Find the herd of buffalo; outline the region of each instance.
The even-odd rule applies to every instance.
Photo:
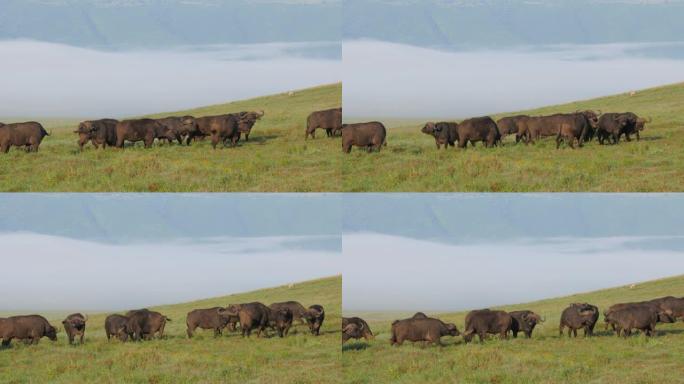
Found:
[[[240,330],[243,337],[249,337],[254,329],[259,337],[269,329],[273,330],[281,337],[286,337],[294,322],[307,324],[312,334],[318,336],[325,317],[324,307],[316,304],[306,308],[297,301],[287,301],[272,304],[267,306],[259,302],[255,302],[203,309],[196,309],[188,313],[186,320],[188,338],[192,338],[197,328],[215,331],[213,336],[220,336],[226,327],[231,331]],[[149,340],[155,337],[163,338],[165,326],[171,319],[161,313],[147,309],[129,310],[125,315],[117,314],[110,315],[105,319],[104,328],[108,341],[113,337],[125,342],[130,339],[134,341]],[[25,315],[5,318],[0,318],[0,339],[2,339],[2,347],[8,347],[13,339],[21,340],[28,344],[37,344],[42,337],[46,337],[53,341],[57,340],[58,329],[50,324],[47,319],[39,315]],[[77,340],[83,345],[88,317],[78,313],[68,315],[62,323],[70,345]]]
[[[480,141],[487,147],[497,146],[508,135],[515,135],[516,142],[532,143],[544,137],[555,137],[557,149],[565,141],[572,149],[596,138],[600,144],[618,144],[623,136],[630,142],[633,134],[639,141],[640,133],[651,120],[642,118],[631,112],[619,113],[604,113],[589,110],[545,116],[534,116],[522,115],[506,117],[496,121],[489,117],[480,117],[468,119],[461,122],[428,122],[420,131],[434,137],[437,148],[459,147],[466,148],[469,142],[473,146]],[[210,137],[214,150],[218,144],[236,146],[243,134],[247,142],[254,124],[264,116],[264,112],[244,112],[196,118],[192,116],[170,117],[155,119],[146,118],[119,121],[112,119],[89,120],[80,123],[75,133],[79,135],[78,144],[81,149],[90,141],[95,148],[117,147],[122,148],[126,142],[143,142],[147,149],[157,140],[189,145],[194,140]],[[373,152],[387,145],[387,130],[381,122],[342,124],[342,107],[313,112],[307,117],[305,139],[314,138],[317,129],[324,129],[328,137],[341,136],[343,152],[349,153],[354,145]],[[37,151],[44,137],[49,135],[39,122],[0,124],[0,151],[7,153],[12,145],[30,151]]]
[[[481,342],[485,340],[488,334],[498,335],[502,339],[507,339],[511,333],[515,339],[521,331],[529,339],[537,324],[544,322],[544,318],[530,310],[508,312],[497,310],[483,309],[469,312],[466,317],[464,332],[460,332],[455,324],[447,323],[419,312],[410,318],[394,321],[391,326],[390,345],[400,345],[405,341],[441,344],[441,336],[463,336],[464,342],[469,343],[476,334]],[[684,298],[668,296],[648,301],[615,304],[604,311],[605,330],[612,328],[616,335],[626,337],[630,336],[633,330],[643,331],[647,336],[654,336],[656,323],[673,323],[680,319],[684,320]],[[559,326],[559,335],[563,335],[566,328],[570,337],[577,337],[577,331],[581,329],[585,336],[593,336],[593,332],[600,316],[599,307],[588,303],[573,303],[562,311]],[[342,327],[342,343],[352,339],[372,339],[374,336],[367,322],[358,317],[343,318]]]

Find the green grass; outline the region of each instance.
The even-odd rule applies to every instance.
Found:
[[[380,153],[368,154],[356,148],[344,161],[342,169],[343,191],[369,191],[500,192],[578,191],[583,192],[643,192],[684,191],[684,83],[644,90],[631,97],[625,94],[522,112],[535,115],[574,111],[580,109],[599,109],[605,112],[633,111],[641,116],[651,116],[654,123],[647,125],[640,142],[623,142],[616,146],[600,146],[595,140],[578,151],[563,147],[556,151],[553,137],[531,146],[516,145],[508,137],[504,147],[488,149],[479,145],[474,149],[437,151],[432,138],[419,132],[425,121],[412,120],[380,119],[388,124],[388,147]],[[516,112],[496,116],[496,118],[520,113]]]
[[[684,297],[684,275],[640,284],[632,288],[627,286],[524,304],[499,307],[508,311],[526,309],[533,310],[546,318],[546,322],[536,328],[531,339],[520,338],[501,341],[497,338],[490,338],[483,344],[475,342],[465,345],[460,337],[446,337],[442,339],[445,346],[423,346],[406,342],[402,347],[391,347],[389,343],[390,321],[412,314],[344,313],[364,317],[377,337],[371,342],[348,342],[343,348],[342,365],[346,383],[414,383],[418,382],[483,383],[636,383],[683,382],[682,359],[684,355],[684,325],[681,321],[676,324],[658,324],[658,337],[650,339],[641,334],[626,339],[618,338],[604,330],[602,316],[596,328],[598,336],[586,339],[581,337],[573,339],[558,336],[558,326],[561,312],[571,302],[586,301],[597,305],[602,311],[613,303],[643,300],[670,295]],[[454,322],[462,332],[466,312],[440,314],[427,313],[448,322]]]
[[[38,153],[28,154],[13,147],[8,155],[0,155],[0,191],[68,192],[169,192],[261,191],[278,192],[340,191],[341,148],[339,140],[325,138],[324,132],[319,130],[318,139],[305,141],[306,117],[313,111],[341,106],[341,83],[298,91],[292,96],[280,94],[185,111],[152,115],[156,117],[189,114],[197,117],[248,110],[264,110],[266,114],[254,127],[248,143],[241,139],[239,147],[211,150],[209,139],[186,147],[164,145],[145,150],[139,142],[134,148],[97,150],[90,146],[82,154],[78,151],[77,136],[73,133],[79,121],[66,119],[48,120],[35,117],[23,119],[40,121],[52,135],[45,138]],[[0,119],[5,124],[18,119]]]
[[[170,317],[173,322],[167,323],[165,339],[135,343],[107,342],[103,327],[105,314],[90,314],[86,334],[86,344],[82,346],[68,346],[63,329],[58,335],[58,341],[52,342],[45,338],[36,347],[13,342],[11,349],[0,350],[0,383],[231,383],[341,383],[340,372],[341,276],[285,286],[182,304],[161,306],[152,308]],[[244,339],[236,333],[225,332],[222,338],[214,338],[212,331],[200,330],[191,341],[185,334],[185,316],[192,309],[227,305],[231,303],[258,301],[268,304],[286,300],[299,300],[303,305],[322,304],[327,312],[320,337],[309,335],[306,325],[299,325],[291,330],[290,335],[283,339],[277,337]],[[60,326],[65,314],[46,315],[53,325]]]

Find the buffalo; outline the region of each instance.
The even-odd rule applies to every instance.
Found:
[[[593,335],[593,330],[599,317],[599,310],[596,306],[586,303],[573,303],[562,312],[559,327],[559,333],[562,337],[565,326],[568,328],[568,337],[572,336],[577,337],[577,330],[581,328],[584,332],[585,337]]]
[[[197,124],[194,117],[190,116],[184,116],[180,117],[167,117],[156,120],[162,125],[168,129],[178,142],[178,143],[182,145],[183,141],[187,139],[190,135],[190,134],[198,129]]]
[[[253,303],[239,304],[230,304],[227,308],[218,310],[221,315],[238,316],[243,337],[249,337],[253,329],[257,329],[257,336],[260,337],[262,332],[265,332],[267,327],[270,325],[270,318],[271,312],[270,308],[259,302],[251,302]]]
[[[107,316],[105,320],[105,330],[108,341],[113,336],[118,338],[125,343],[129,337],[133,337],[129,327],[129,317],[117,314]]]
[[[342,341],[343,343],[347,341],[352,338],[357,339],[363,338],[367,340],[374,338],[374,336],[371,330],[366,321],[358,317],[354,317],[348,318],[343,317],[342,322]]]
[[[149,340],[158,335],[159,339],[163,339],[164,329],[167,321],[171,321],[172,320],[156,311],[151,311],[147,309],[141,309],[139,310],[133,310],[126,313],[128,320],[128,329],[134,341]]]
[[[571,114],[564,114],[556,115],[552,124],[558,132],[556,136],[556,149],[560,148],[561,142],[565,141],[570,147],[574,149],[574,143],[577,139],[578,146],[582,147],[584,142],[590,140],[593,136],[595,130],[598,126],[598,116],[592,111],[585,111]]]
[[[324,308],[320,305],[316,304],[310,306],[303,316],[309,326],[310,330],[312,334],[318,336],[320,333],[320,329],[322,325],[325,318],[325,313]]]
[[[316,111],[310,114],[307,119],[307,126],[305,134],[305,139],[308,139],[309,135],[315,139],[315,133],[316,129],[325,129],[327,137],[332,137],[338,134],[342,126],[342,108],[327,109],[329,110]]]
[[[449,122],[437,122],[439,123],[428,122],[421,130],[422,133],[430,135],[435,138],[435,143],[438,150],[442,144],[446,150],[449,146],[454,147],[456,142],[458,141],[458,137],[457,130],[458,124]]]
[[[68,337],[69,344],[73,344],[75,337],[79,337],[80,344],[84,344],[84,336],[86,327],[87,317],[79,313],[68,315],[62,323],[65,329],[66,333]]]
[[[293,314],[291,310],[287,308],[280,308],[282,309],[272,310],[269,316],[269,325],[274,329],[275,329],[279,337],[287,336],[288,332],[292,325],[293,319]]]
[[[44,137],[49,135],[40,123],[34,122],[27,122],[23,123],[15,123],[0,126],[0,152],[7,153],[11,146],[20,147],[24,147],[27,152],[37,152]]]
[[[380,151],[381,147],[387,145],[386,140],[386,128],[381,122],[369,122],[367,123],[347,124],[343,124],[341,129],[342,133],[342,144],[343,152],[350,153],[353,145],[354,146],[365,148],[370,152],[374,150]]]
[[[190,311],[187,315],[186,320],[187,330],[186,330],[188,338],[192,338],[194,332],[197,328],[206,329],[214,329],[214,336],[217,337],[221,335],[223,329],[231,323],[231,316],[221,312],[220,313],[221,307],[215,307],[207,309],[197,309]]]
[[[292,312],[293,320],[298,320],[304,325],[305,321],[303,317],[307,310],[302,304],[296,301],[288,301],[284,302],[272,303],[269,307],[272,311],[276,311],[282,309],[288,309]]]
[[[159,121],[145,118],[145,119],[124,120],[116,124],[117,147],[123,148],[126,141],[134,142],[143,141],[145,148],[150,148],[156,139],[161,139],[172,140],[176,139],[174,132],[166,126],[162,125]]]
[[[527,310],[517,311],[509,312],[512,318],[512,324],[511,329],[513,337],[517,339],[518,332],[523,332],[526,338],[531,338],[532,333],[536,325],[544,321],[541,316],[531,311]]]
[[[481,141],[484,143],[485,147],[492,147],[497,145],[502,140],[496,124],[490,117],[478,117],[465,120],[457,125],[456,130],[456,137],[458,140],[458,147],[465,149],[469,142],[474,146],[476,142]]]
[[[429,318],[417,318],[419,319],[409,318],[411,319],[397,320],[392,323],[391,332],[391,337],[390,341],[391,345],[402,345],[404,341],[419,342],[423,342],[435,344],[441,344],[441,337],[446,336],[458,336],[460,333],[455,324],[445,323],[439,319]]]
[[[81,151],[83,150],[85,145],[90,141],[97,150],[101,145],[104,150],[108,146],[113,147],[117,145],[116,126],[119,122],[114,119],[102,119],[98,120],[90,120],[81,122],[75,132],[79,135],[79,139],[78,144]]]
[[[508,135],[515,134],[516,136],[516,142],[519,142],[523,137],[525,133],[526,127],[526,123],[530,116],[526,115],[517,115],[515,116],[505,117],[498,120],[496,123],[500,133],[502,140]]]
[[[57,341],[57,329],[53,326],[43,317],[39,315],[25,315],[23,316],[16,316],[0,319],[0,339],[2,339],[2,347],[8,347],[13,339],[22,340],[29,344],[37,344],[42,337],[47,337],[53,341]]]
[[[613,306],[604,314],[606,325],[610,324],[615,330],[618,338],[622,332],[624,337],[631,335],[631,329],[637,329],[642,331],[648,336],[653,336],[657,322],[664,322],[669,323],[674,322],[672,315],[672,311],[659,309],[658,305],[649,302],[643,303],[630,303]]]
[[[257,121],[263,117],[265,113],[264,111],[254,112],[248,112],[246,111],[238,113],[239,123],[238,129],[240,133],[245,135],[245,140],[249,142],[249,136],[253,127]]]
[[[631,141],[630,134],[635,134],[638,140],[640,140],[639,132],[643,130],[646,123],[651,122],[651,120],[640,118],[635,114],[630,112],[624,113],[606,113],[600,117],[597,132],[597,136],[600,144],[604,144],[607,140],[614,144],[618,144],[622,135],[626,136],[627,141]]]
[[[468,313],[465,320],[465,329],[463,335],[464,340],[466,343],[470,342],[476,333],[479,337],[480,342],[483,342],[487,334],[498,334],[501,339],[508,339],[508,333],[512,330],[513,320],[512,316],[506,312],[495,310],[484,309],[482,310],[475,310]]]

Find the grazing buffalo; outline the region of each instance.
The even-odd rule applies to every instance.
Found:
[[[525,133],[527,120],[531,117],[527,115],[517,115],[515,116],[505,117],[496,121],[502,141],[507,135],[516,134],[516,142],[518,142],[523,138]]]
[[[160,124],[169,129],[171,134],[174,136],[178,143],[182,145],[183,141],[187,139],[191,133],[198,129],[197,124],[194,117],[190,116],[183,116],[181,117],[170,117],[162,118],[157,120]]]
[[[151,148],[155,139],[170,140],[176,139],[174,132],[166,126],[162,125],[158,120],[144,118],[144,119],[125,120],[117,123],[116,127],[117,147],[123,148],[126,141],[134,142],[143,141],[145,148]]]
[[[637,140],[640,140],[639,132],[644,129],[646,123],[651,121],[639,117],[635,114],[630,112],[624,113],[606,113],[600,117],[597,132],[597,136],[600,144],[604,144],[607,140],[614,144],[618,144],[622,135],[626,136],[627,141],[631,141],[630,135],[634,133],[637,137]]]
[[[577,139],[578,146],[582,147],[584,142],[591,140],[598,125],[598,118],[595,112],[591,111],[584,111],[571,114],[556,115],[554,122],[558,132],[556,138],[556,149],[560,148],[561,142],[565,141],[570,147],[574,149],[574,143]]]
[[[40,123],[34,122],[27,122],[23,123],[15,123],[0,126],[0,152],[7,153],[11,146],[20,147],[24,147],[27,152],[37,152],[44,137],[49,135]]]
[[[269,316],[269,325],[277,332],[279,337],[287,336],[288,332],[292,325],[293,319],[293,314],[291,310],[287,308],[280,308],[282,309],[272,310]]]
[[[276,311],[282,309],[288,309],[292,312],[293,320],[299,320],[304,325],[305,321],[303,317],[307,310],[302,304],[296,301],[287,301],[285,302],[272,303],[269,307],[271,310]]]
[[[605,319],[606,323],[611,325],[616,332],[616,335],[619,337],[621,333],[626,337],[630,336],[632,329],[640,330],[650,337],[655,333],[656,322],[674,322],[671,311],[662,311],[651,305],[647,304],[634,304],[629,306],[614,309],[605,314]]]
[[[245,135],[245,140],[249,142],[249,136],[253,127],[257,121],[263,117],[265,113],[264,111],[254,112],[249,112],[245,111],[238,114],[239,124],[238,128],[240,133]]]
[[[421,130],[422,133],[430,135],[434,137],[437,148],[438,150],[442,144],[446,150],[449,146],[454,147],[458,139],[457,128],[459,124],[448,122],[437,122],[439,123],[428,122]]]
[[[476,333],[479,337],[480,342],[483,342],[487,334],[498,334],[501,339],[508,339],[508,334],[512,328],[513,320],[511,315],[503,311],[485,309],[483,310],[475,310],[468,313],[465,320],[465,329],[463,335],[465,343],[470,342]]]
[[[117,145],[116,126],[118,121],[114,119],[102,119],[98,120],[82,121],[75,132],[79,135],[79,139],[78,143],[81,151],[83,150],[85,145],[90,141],[97,150],[101,145],[104,150],[108,146],[113,147]]]
[[[374,150],[380,150],[383,145],[386,146],[386,128],[381,122],[369,122],[368,123],[346,124],[342,124],[342,144],[343,152],[350,153],[353,145],[354,146],[365,148],[370,152]]]
[[[530,338],[534,329],[536,325],[544,321],[539,315],[533,312],[528,310],[520,311],[509,312],[512,318],[512,323],[511,330],[514,338],[518,338],[517,337],[518,332],[523,332],[526,338]]]
[[[465,149],[469,141],[474,147],[476,142],[481,141],[484,143],[485,147],[492,147],[500,143],[501,139],[496,123],[489,117],[478,117],[465,120],[457,125],[456,130],[456,136],[458,140],[458,147]]]
[[[126,315],[129,319],[128,324],[128,328],[134,341],[147,340],[153,339],[155,335],[158,335],[159,339],[163,339],[164,329],[167,321],[171,321],[172,320],[156,311],[151,311],[147,309],[129,311]]]
[[[680,318],[684,321],[684,298],[677,298],[672,296],[664,297],[652,300],[650,302],[658,305],[659,308],[663,310],[668,310],[672,312],[672,315],[675,319]]]
[[[8,347],[13,339],[22,340],[29,344],[37,344],[42,337],[47,337],[53,341],[57,341],[57,329],[51,325],[44,317],[37,315],[27,315],[23,316],[15,316],[7,318],[0,318],[0,339],[2,339],[2,347]]]
[[[242,337],[249,337],[253,329],[257,329],[257,336],[261,338],[261,333],[266,331],[266,329],[270,324],[270,318],[271,312],[270,308],[259,302],[251,302],[253,303],[239,304],[230,304],[227,308],[219,310],[219,313],[231,316],[238,316],[242,332]]]
[[[86,327],[87,317],[79,313],[68,315],[62,323],[64,327],[69,340],[69,344],[73,344],[75,337],[79,337],[80,344],[84,344],[84,336]]]
[[[608,310],[604,311],[605,330],[612,326],[613,330],[617,330],[614,322],[609,321],[610,315],[614,312],[634,307],[647,307],[657,315],[656,320],[657,322],[666,323],[672,323],[676,321],[676,318],[671,308],[666,305],[660,305],[666,302],[662,300],[668,298],[662,298],[649,301],[623,303],[615,304],[608,308]]]
[[[343,343],[351,339],[358,339],[363,338],[367,340],[373,339],[374,336],[371,330],[366,321],[358,317],[344,318],[343,316],[342,323],[342,341]]]
[[[203,131],[207,129],[209,130],[211,137],[211,143],[213,148],[215,149],[220,142],[225,147],[230,140],[230,142],[232,147],[236,147],[240,137],[240,121],[237,115],[222,115],[220,116],[205,117],[197,119],[199,126]]]
[[[341,129],[342,125],[342,108],[335,108],[321,111],[317,111],[310,114],[307,119],[307,126],[305,134],[305,139],[308,139],[309,135],[313,138],[315,138],[315,133],[316,129],[325,129],[327,137],[331,137],[336,136]]]
[[[320,333],[320,329],[322,325],[325,318],[325,313],[324,308],[320,305],[316,304],[310,306],[303,316],[307,322],[309,326],[310,330],[312,334],[318,336]]]
[[[119,338],[122,342],[126,342],[130,335],[132,338],[132,333],[129,329],[129,318],[125,316],[117,314],[113,314],[108,316],[105,320],[105,330],[108,341],[113,336]]]
[[[572,336],[577,337],[577,330],[581,328],[584,329],[584,335],[585,337],[593,335],[593,330],[599,317],[599,310],[596,306],[586,303],[573,303],[562,312],[559,327],[559,333],[562,337],[565,326],[568,328],[568,337]]]
[[[411,318],[407,319],[394,321],[391,328],[391,337],[390,341],[391,345],[402,345],[404,341],[419,342],[423,342],[435,344],[441,344],[441,336],[458,336],[460,334],[455,324],[445,323],[438,319],[430,318],[421,318],[415,319]]]
[[[214,336],[217,337],[221,335],[223,329],[231,322],[231,318],[229,315],[220,312],[221,307],[214,307],[207,309],[196,309],[189,312],[186,318],[187,331],[188,338],[192,338],[194,332],[197,328],[206,329],[214,329]]]

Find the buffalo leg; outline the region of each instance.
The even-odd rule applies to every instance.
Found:
[[[80,344],[84,344],[84,332],[80,334]]]

